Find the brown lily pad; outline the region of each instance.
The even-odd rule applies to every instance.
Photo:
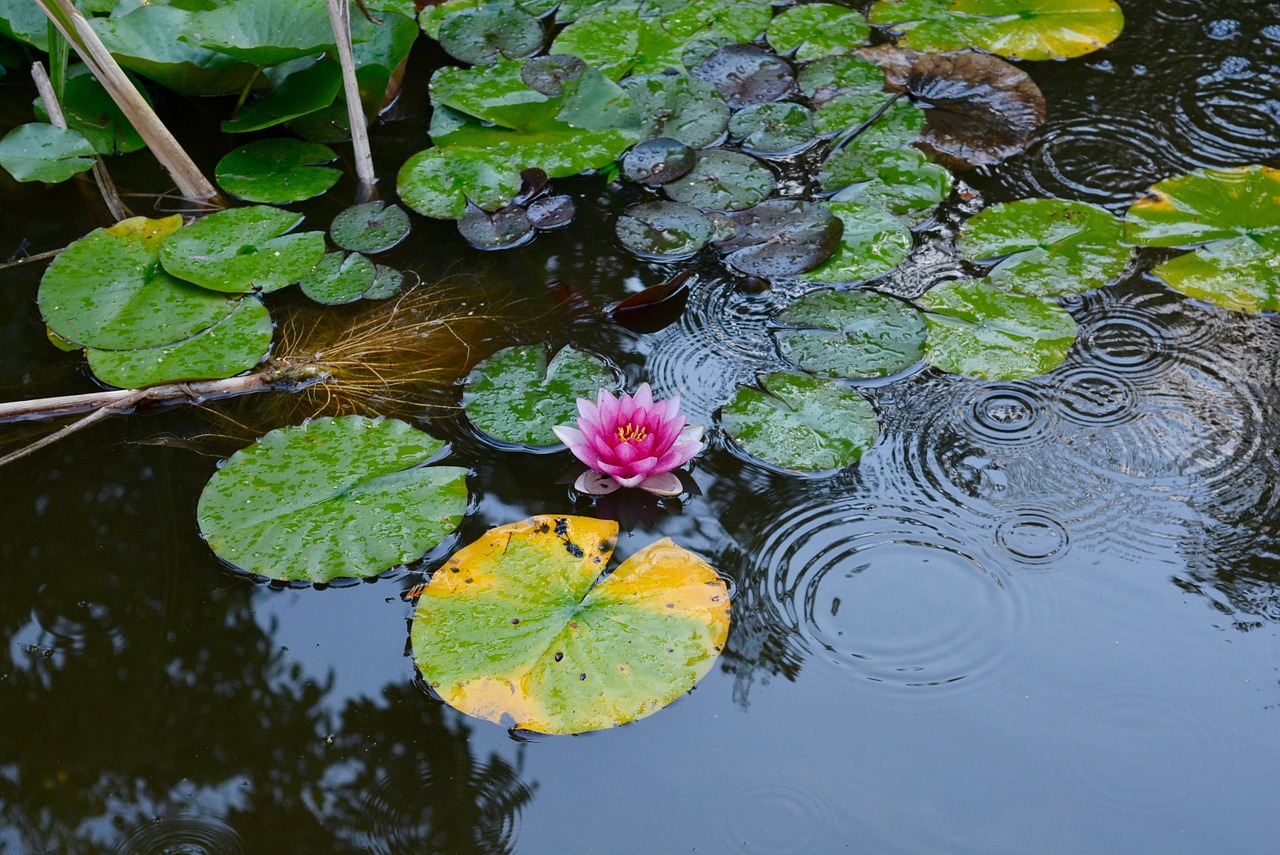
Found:
[[[931,54],[885,45],[858,50],[856,55],[883,68],[886,76],[885,89],[891,92],[907,92],[913,100],[926,106],[926,126],[916,145],[941,163],[955,170],[997,163],[1026,148],[1034,132],[1046,117],[1046,102],[1038,86],[1024,71],[997,57],[968,50]]]

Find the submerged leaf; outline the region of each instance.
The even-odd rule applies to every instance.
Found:
[[[542,344],[504,348],[477,365],[466,378],[461,404],[472,424],[486,435],[501,443],[524,446],[557,446],[560,442],[552,430],[555,425],[573,421],[576,417],[576,402],[579,397],[592,399],[601,388],[616,388],[619,378],[617,369],[599,356],[566,345],[548,361],[546,349]]]
[[[478,540],[458,551],[431,579],[417,605],[410,633],[415,664],[434,692],[460,711],[521,730],[561,734],[599,730],[650,715],[685,694],[707,673],[726,642],[730,618],[727,587],[703,559],[665,539],[646,546],[605,576],[618,531],[617,523],[583,517],[540,516],[489,530]]]
[[[779,372],[760,379],[760,388],[741,387],[719,415],[721,427],[729,438],[750,456],[786,470],[810,472],[835,470],[854,464],[878,437],[878,424],[874,409],[863,395],[837,381],[794,372]]]
[[[1048,300],[1010,293],[980,281],[960,281],[946,282],[931,289],[919,301],[926,310],[929,330],[925,358],[937,368],[947,372],[985,379],[1021,379],[1047,373],[1062,363],[1076,338],[1077,325],[1066,310]]]
[[[219,558],[247,572],[278,580],[324,583],[340,577],[367,578],[395,566],[415,561],[456,529],[467,507],[466,469],[422,465],[441,452],[445,444],[401,421],[350,417],[314,419],[305,425],[274,430],[227,460],[206,485],[198,502],[197,517],[202,535]]]
[[[1046,117],[1046,104],[1040,89],[1026,72],[996,57],[971,51],[930,54],[885,45],[859,51],[859,55],[885,69],[887,91],[909,93],[916,102],[926,104],[926,125],[917,146],[953,170],[993,164],[1025,149],[1033,134]]]

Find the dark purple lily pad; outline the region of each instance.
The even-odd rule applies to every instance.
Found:
[[[736,225],[736,232],[731,238],[717,242],[716,248],[729,251],[725,258],[726,263],[744,273],[768,278],[798,274],[816,267],[832,255],[839,246],[844,224],[825,207],[815,203],[790,199],[773,199],[745,210],[730,213],[726,216]]]
[[[538,167],[524,169],[520,171],[521,185],[520,190],[511,203],[518,205],[526,205],[545,191],[550,180],[546,172]]]
[[[633,182],[649,185],[662,185],[680,178],[689,173],[698,158],[695,151],[680,141],[668,138],[656,138],[641,143],[630,150],[624,158],[622,165],[624,175]]]
[[[528,205],[527,212],[528,218],[536,228],[544,230],[559,228],[571,222],[576,212],[576,206],[570,196],[561,194],[543,197],[535,200]]]
[[[541,25],[536,18],[514,5],[492,4],[458,11],[448,16],[440,25],[438,39],[445,51],[458,60],[474,65],[489,65],[502,58],[513,59],[533,55],[543,46],[543,34]]]
[[[729,44],[717,50],[693,71],[694,76],[712,85],[722,96],[731,108],[737,109],[778,100],[790,91],[795,82],[795,74],[789,63],[777,56],[759,47],[743,44]]]
[[[580,57],[564,54],[552,54],[530,59],[522,66],[520,71],[523,82],[535,91],[548,96],[557,97],[563,94],[563,84],[579,78],[587,66]]]
[[[662,201],[641,204],[630,207],[620,215],[616,224],[616,232],[620,240],[630,251],[643,258],[677,259],[690,257],[706,245],[712,234],[712,224],[705,214],[691,206],[675,202]]]
[[[489,213],[469,202],[466,211],[458,221],[458,228],[463,237],[476,248],[487,250],[507,249],[525,243],[535,235],[535,229],[524,208],[513,205]]]
[[[932,54],[883,45],[860,50],[857,55],[880,66],[885,71],[887,92],[908,92],[915,101],[927,104],[925,129],[916,145],[944,165],[956,170],[996,163],[1025,149],[1033,134],[1046,117],[1046,102],[1039,88],[1027,73],[996,56],[967,50]]]

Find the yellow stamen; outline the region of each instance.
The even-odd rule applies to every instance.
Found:
[[[616,433],[617,437],[620,442],[630,442],[643,440],[648,434],[647,428],[643,426],[635,426],[631,422],[622,427],[618,428]]]

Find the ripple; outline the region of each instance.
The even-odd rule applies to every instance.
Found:
[[[181,811],[138,824],[124,831],[124,836],[113,844],[110,851],[114,855],[243,855],[245,849],[239,834],[220,817],[186,811]]]
[[[685,410],[692,422],[710,423],[712,413],[730,399],[739,384],[754,382],[757,374],[787,367],[777,354],[769,329],[770,320],[776,311],[794,299],[784,287],[776,287],[763,294],[755,295],[741,293],[732,280],[721,278],[697,282],[691,290],[688,306],[677,324],[648,337],[641,346],[647,346],[646,375],[657,393],[667,396],[677,392],[681,394]]]
[[[1046,122],[1024,154],[1009,164],[1010,176],[1000,176],[1001,181],[1012,181],[1026,196],[1047,196],[1096,203],[1118,214],[1126,210],[1138,194],[1161,179],[1180,170],[1180,157],[1176,148],[1158,126],[1142,116],[1093,114]]]
[[[1044,390],[1033,386],[1010,383],[992,383],[976,390],[970,395],[967,404],[971,418],[961,422],[965,433],[976,441],[1006,447],[1031,445],[1042,442],[1056,431],[1056,415],[1046,406]]]
[[[763,855],[805,855],[822,850],[824,844],[841,838],[847,830],[844,809],[830,797],[808,783],[785,780],[754,781],[749,778],[738,778],[737,782],[745,785],[725,794],[727,804],[734,805],[734,811],[718,811],[718,837],[723,843],[722,850]]]
[[[795,625],[805,648],[874,682],[906,687],[939,687],[989,672],[1005,656],[1017,622],[1018,604],[999,578],[989,572],[969,551],[950,521],[919,508],[849,501],[817,502],[788,511],[761,533],[759,543],[747,548],[763,565],[778,613]]]
[[[1150,678],[1075,687],[1068,697],[1059,697],[1055,704],[1055,728],[1051,745],[1068,780],[1074,779],[1101,814],[1120,820],[1175,818],[1180,823],[1194,822],[1195,816],[1216,810],[1215,797],[1204,789],[1202,782],[1217,779],[1226,756],[1238,748],[1226,743],[1227,730],[1218,712],[1210,709],[1204,694],[1178,690]]]
[[[1275,69],[1258,69],[1242,57],[1231,57],[1224,61],[1217,71],[1197,79],[1193,85],[1185,87],[1174,110],[1175,139],[1179,137],[1192,165],[1219,167],[1261,162],[1280,155],[1280,84]]]
[[[373,786],[361,794],[362,827],[352,841],[360,850],[382,855],[397,855],[408,852],[476,851],[503,853],[510,851],[518,831],[521,807],[530,800],[532,793],[505,765],[492,769],[468,770],[470,774],[460,777],[454,767],[441,774],[435,773],[425,761],[415,766],[383,769]]]
[[[1064,371],[1081,364],[1133,384],[1158,379],[1184,356],[1201,352],[1213,333],[1205,321],[1205,313],[1197,310],[1184,298],[1152,279],[1136,278],[1109,288],[1097,289],[1081,296],[1079,307],[1072,313],[1079,326],[1077,349]]]
[[[999,523],[996,534],[997,545],[1017,563],[1028,565],[1047,565],[1063,557],[1070,546],[1070,539],[1066,528],[1048,513],[1038,510],[1021,510]]]
[[[1121,424],[1132,418],[1137,392],[1132,382],[1123,376],[1118,376],[1091,365],[1076,365],[1057,372],[1058,383],[1053,392],[1056,409],[1063,418],[1075,424],[1098,427],[1106,427]]]

